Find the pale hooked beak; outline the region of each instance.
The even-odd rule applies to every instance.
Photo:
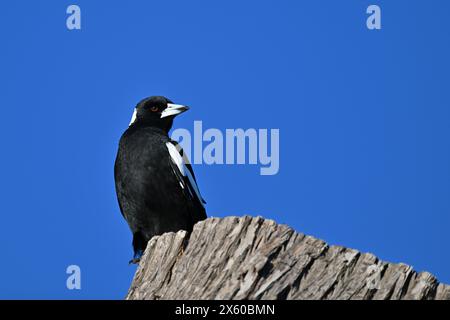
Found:
[[[189,107],[182,105],[174,104],[170,104],[170,102],[167,106],[167,108],[162,111],[161,114],[161,118],[164,118],[170,116],[175,116],[189,110]]]

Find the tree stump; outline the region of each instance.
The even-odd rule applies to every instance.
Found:
[[[296,232],[286,225],[278,225],[274,221],[246,216],[244,217],[210,218],[196,224],[190,236],[184,231],[156,236],[150,240],[135,275],[126,299],[291,299],[355,299],[360,300],[383,299],[404,300],[426,299],[430,300],[439,299],[450,300],[450,286],[439,283],[434,276],[427,272],[416,273],[409,265],[383,262],[373,255],[340,246],[330,246],[322,240]]]

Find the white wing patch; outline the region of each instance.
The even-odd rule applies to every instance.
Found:
[[[198,187],[190,171],[186,166],[186,161],[180,153],[175,145],[167,141],[166,145],[168,149],[170,156],[172,160],[176,165],[182,175],[188,179],[189,184],[188,189],[192,196],[195,196],[191,193],[194,192],[200,203],[204,206],[202,198]],[[184,189],[184,184],[180,181],[180,186]]]

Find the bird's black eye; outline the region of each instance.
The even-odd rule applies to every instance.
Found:
[[[158,107],[157,106],[153,106],[149,109],[153,112],[157,112],[158,111]]]

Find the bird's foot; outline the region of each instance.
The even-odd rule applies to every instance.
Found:
[[[143,254],[143,250],[137,250],[134,254],[133,260],[132,258],[129,262],[129,264],[138,264],[140,261]]]
[[[129,263],[130,264],[139,264],[140,260],[140,258],[134,258],[130,260]]]

